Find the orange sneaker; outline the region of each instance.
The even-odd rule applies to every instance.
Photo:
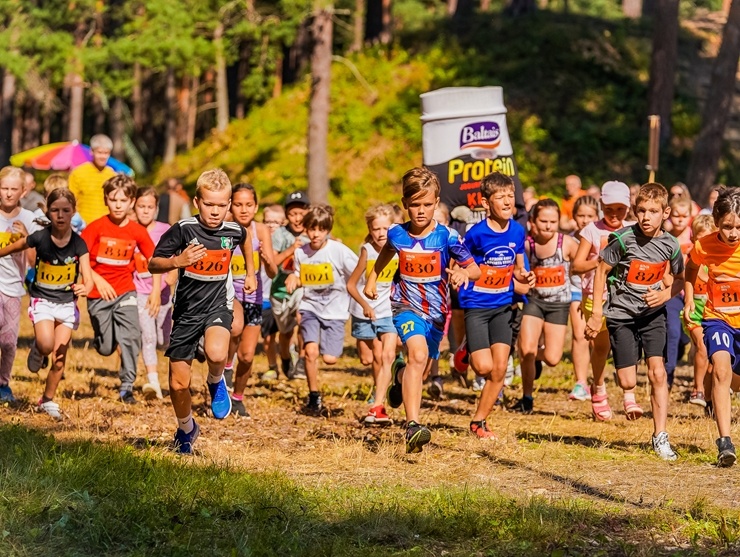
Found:
[[[386,425],[392,423],[391,418],[387,414],[383,405],[371,407],[364,419],[364,423],[367,424]]]
[[[485,439],[496,440],[497,436],[491,431],[487,427],[486,420],[480,421],[474,421],[470,423],[470,432],[480,439]]]

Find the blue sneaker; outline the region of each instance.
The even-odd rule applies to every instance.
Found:
[[[16,402],[16,400],[11,389],[8,384],[0,387],[0,402]]]
[[[207,383],[211,398],[211,408],[214,418],[219,419],[224,419],[231,414],[232,407],[231,398],[229,394],[225,379],[222,375],[221,380],[216,384]]]
[[[189,434],[178,428],[175,435],[174,442],[174,448],[177,453],[185,455],[193,455],[193,445],[200,433],[200,429],[196,422],[193,420],[194,428]]]

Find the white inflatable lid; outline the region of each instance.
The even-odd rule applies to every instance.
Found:
[[[503,102],[503,88],[499,86],[487,86],[485,87],[450,87],[424,93],[420,95],[422,106],[422,114],[421,119],[424,123],[442,119],[448,119],[483,116],[493,114],[503,114],[507,112]]]

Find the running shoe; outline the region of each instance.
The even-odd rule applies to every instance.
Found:
[[[443,381],[440,376],[436,376],[431,379],[428,389],[428,393],[431,398],[435,400],[441,400],[443,393]]]
[[[525,414],[533,414],[533,397],[524,395],[514,405],[510,407],[510,410],[518,412]]]
[[[132,391],[124,391],[119,394],[119,398],[122,403],[129,405],[134,405],[138,403],[138,402],[134,395]]]
[[[569,395],[569,400],[573,400],[584,401],[591,400],[591,396],[590,389],[587,385],[577,382],[573,388]]]
[[[510,355],[508,359],[506,372],[504,380],[504,386],[511,386],[513,382],[515,375],[515,368],[514,363],[513,356]]]
[[[406,452],[411,454],[423,452],[422,451],[423,446],[431,441],[431,433],[427,428],[413,421],[407,423],[406,440]]]
[[[234,372],[233,368],[224,368],[223,374],[227,389],[229,392],[233,392],[233,376]]]
[[[542,361],[535,359],[534,368],[535,366],[535,380],[539,379],[541,377],[543,370],[543,365]]]
[[[309,393],[309,395],[307,403],[304,407],[304,413],[314,416],[321,416],[324,411],[323,403],[321,394],[313,394]]]
[[[41,355],[35,342],[33,342],[27,358],[27,366],[29,370],[33,373],[38,373],[41,369],[45,369],[48,365],[48,357]]]
[[[290,379],[306,379],[305,362],[305,358],[298,358],[295,363],[291,371]]]
[[[494,406],[503,407],[504,405],[505,400],[504,393],[504,389],[502,388],[499,393],[495,402]]]
[[[142,393],[146,400],[162,400],[163,396],[160,385],[153,383],[147,383],[142,386]]]
[[[370,408],[367,414],[364,419],[364,423],[366,424],[385,425],[393,423],[391,419],[387,414],[385,408],[381,405]]]
[[[190,433],[186,433],[181,429],[177,429],[174,439],[174,450],[178,453],[184,455],[193,455],[193,445],[200,433],[200,429],[197,423],[193,421],[194,428]]]
[[[231,400],[223,375],[218,383],[207,383],[211,398],[211,408],[214,418],[219,419],[225,419],[231,412],[232,405]]]
[[[481,421],[470,421],[470,430],[473,435],[480,439],[485,439],[496,440],[497,436],[492,432],[488,429],[487,424],[485,419]]]
[[[652,436],[652,443],[655,453],[662,459],[668,461],[673,461],[677,460],[678,456],[671,447],[669,440],[669,436],[667,432],[663,431],[656,436]]]
[[[231,413],[242,418],[252,418],[244,405],[243,400],[238,400],[231,397],[231,404],[232,408]]]
[[[40,399],[37,406],[37,411],[45,413],[55,420],[61,420],[62,416],[59,405],[53,401],[48,401],[44,402],[43,399]]]
[[[0,387],[0,402],[16,402],[16,400],[11,389],[8,384]]]
[[[398,374],[405,368],[406,364],[400,354],[393,363],[391,368],[392,374],[392,381],[387,392],[387,399],[390,406],[395,409],[400,407],[403,402],[402,387]]]
[[[718,467],[732,467],[736,461],[736,453],[735,448],[729,436],[721,437],[716,440],[716,444],[718,449],[718,456],[717,463]]]
[[[689,403],[706,408],[707,404],[704,393],[700,391],[693,391],[690,396]]]
[[[276,369],[271,368],[267,371],[261,375],[260,380],[263,381],[274,381],[278,379],[278,373]]]
[[[473,380],[472,385],[471,387],[474,392],[478,392],[482,391],[485,385],[485,381],[486,381],[485,377],[477,376],[477,374]]]

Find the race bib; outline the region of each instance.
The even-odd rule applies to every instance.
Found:
[[[427,283],[439,281],[441,280],[442,267],[441,262],[441,254],[437,252],[432,253],[412,252],[401,250],[399,256],[399,264],[401,277],[408,282],[417,283]]]
[[[398,258],[394,257],[377,277],[377,283],[391,283],[399,266]],[[377,260],[368,260],[366,268],[366,278],[369,276]]]
[[[329,287],[334,283],[333,266],[329,263],[321,263],[317,264],[301,264],[300,277],[302,286],[311,289],[321,289]]]
[[[135,240],[130,240],[106,237],[104,235],[100,240],[96,261],[99,263],[115,266],[127,266],[132,260],[136,244]]]
[[[150,278],[152,276],[148,269],[148,261],[141,252],[134,252],[134,260],[135,270],[137,274],[140,279]]]
[[[649,287],[658,283],[662,280],[666,270],[667,262],[652,263],[636,260],[630,261],[630,267],[628,272],[626,281],[634,286]]]
[[[712,305],[716,310],[727,313],[733,314],[740,313],[740,279],[739,281],[725,282],[717,283],[713,282],[710,288]]]
[[[60,265],[53,265],[40,260],[36,272],[35,281],[37,285],[43,288],[51,290],[69,290],[75,282],[77,267],[76,263],[72,263]]]
[[[243,255],[240,254],[232,256],[230,266],[233,279],[244,279],[246,276],[246,268],[245,259]]]
[[[708,286],[707,282],[697,278],[697,280],[694,289],[694,298],[708,299]]]
[[[228,274],[230,266],[231,252],[228,248],[221,250],[207,250],[206,254],[202,259],[184,269],[184,276],[193,279],[207,282],[225,280]]]
[[[565,285],[566,281],[565,268],[561,264],[560,266],[548,267],[537,267],[533,269],[536,277],[536,281],[535,288],[542,289],[560,287]]]
[[[513,274],[514,266],[502,267],[497,267],[485,265],[480,265],[481,276],[474,284],[473,291],[483,293],[494,294],[505,293],[509,291]]]

